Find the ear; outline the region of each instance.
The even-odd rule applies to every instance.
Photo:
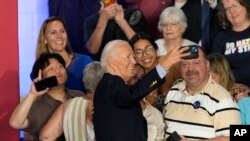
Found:
[[[109,57],[107,58],[108,66],[113,67],[114,63],[114,59],[111,57]]]
[[[210,63],[206,58],[206,63],[207,71],[210,71]]]
[[[118,67],[118,64],[116,63],[118,63],[116,59],[117,58],[108,57],[107,60],[108,61],[107,68],[106,67],[107,72],[109,72],[111,74],[121,76],[120,71]]]

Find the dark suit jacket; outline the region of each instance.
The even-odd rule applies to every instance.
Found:
[[[93,119],[95,131],[96,139],[98,141],[147,141],[147,124],[145,119],[143,116],[139,101],[152,91],[157,88],[164,83],[164,79],[160,78],[155,68],[153,70],[140,79],[136,84],[131,86],[126,84],[123,79],[117,76],[105,73],[98,85],[94,97],[94,119]]]

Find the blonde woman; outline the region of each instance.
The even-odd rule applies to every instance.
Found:
[[[76,53],[75,53],[71,50],[66,29],[66,24],[62,18],[58,17],[49,17],[49,18],[45,20],[41,27],[39,34],[37,46],[36,51],[36,58],[38,58],[41,54],[46,52],[59,54],[62,56],[66,63],[66,68],[68,76],[67,82],[66,83],[66,87],[70,89],[80,90],[84,92],[85,92],[85,89],[82,80],[82,72],[85,67],[88,63],[92,62],[92,59],[88,56]]]
[[[210,63],[210,72],[212,77],[216,82],[220,84],[229,91],[236,101],[237,101],[242,98],[247,97],[250,91],[249,87],[245,86],[246,85],[236,83],[228,62],[224,56],[218,53],[213,53],[207,56]]]

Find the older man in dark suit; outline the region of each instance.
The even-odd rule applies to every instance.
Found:
[[[170,67],[181,60],[181,57],[188,55],[190,53],[183,53],[187,48],[179,49],[175,49],[171,51],[165,56],[159,59],[159,63],[157,67],[143,77],[134,85],[127,85],[127,81],[134,75],[134,68],[136,63],[134,59],[134,54],[130,45],[125,41],[119,40],[115,40],[108,43],[104,48],[101,58],[101,63],[106,72],[97,87],[94,98],[94,118],[93,120],[95,129],[96,139],[98,141],[147,141],[147,125],[146,121],[143,116],[139,101],[152,91],[158,87],[164,82],[164,78],[168,71]],[[141,52],[145,55],[145,52]]]

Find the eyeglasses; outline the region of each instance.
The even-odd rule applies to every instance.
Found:
[[[152,45],[148,45],[144,50],[138,49],[134,51],[136,57],[142,57],[145,52],[147,55],[151,54],[154,48]]]
[[[237,1],[229,7],[225,8],[224,8],[226,13],[228,13],[232,11],[236,10],[242,5],[238,2],[240,1]]]

